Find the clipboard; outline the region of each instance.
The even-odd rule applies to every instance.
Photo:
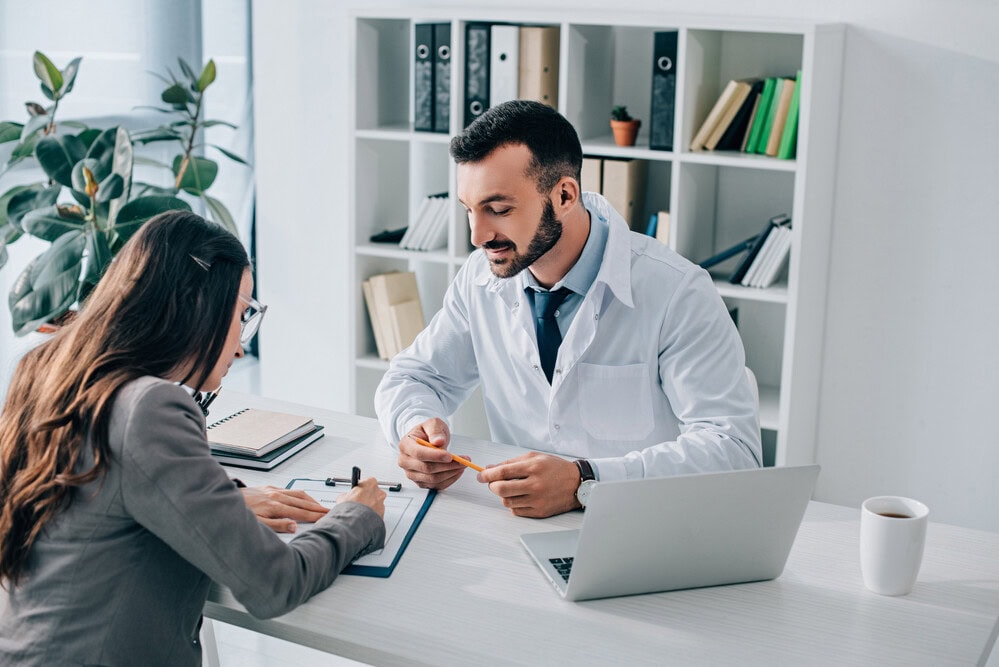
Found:
[[[343,570],[342,574],[386,578],[390,576],[416,531],[436,495],[436,490],[403,487],[400,491],[389,493],[386,499],[386,544],[382,549],[357,559]],[[349,490],[349,486],[328,486],[324,479],[294,478],[287,484],[285,488],[304,490],[325,506],[332,507],[337,496]],[[281,534],[282,539],[289,541],[302,532],[309,529],[312,524],[299,524],[299,531],[293,534]]]

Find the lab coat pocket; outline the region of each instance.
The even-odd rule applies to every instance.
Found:
[[[646,364],[638,364],[622,366],[611,366],[580,363],[577,367],[580,382],[579,405],[581,423],[587,432],[594,438],[605,440],[641,440],[648,436],[654,428],[652,400],[650,393],[649,370]]]

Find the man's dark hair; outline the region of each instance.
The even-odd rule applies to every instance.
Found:
[[[535,179],[538,191],[543,194],[548,193],[562,177],[569,176],[579,181],[582,162],[582,150],[578,136],[572,125],[552,107],[535,101],[513,100],[492,107],[450,141],[450,154],[457,164],[481,161],[500,146],[522,144],[531,151],[533,158],[526,175]]]

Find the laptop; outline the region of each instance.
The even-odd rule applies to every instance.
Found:
[[[521,542],[560,594],[567,600],[582,600],[767,580],[780,576],[819,474],[819,465],[776,467],[647,479],[598,483],[592,490],[581,529],[522,534]]]

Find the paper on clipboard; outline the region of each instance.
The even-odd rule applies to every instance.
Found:
[[[359,558],[344,570],[343,574],[356,574],[370,576],[386,577],[390,575],[432,501],[435,492],[427,489],[403,487],[401,491],[388,493],[385,502],[385,513],[386,535],[384,547]],[[288,483],[287,488],[305,491],[324,507],[332,508],[338,496],[349,491],[350,486],[327,486],[323,480],[297,478]],[[287,542],[315,525],[310,523],[299,523],[296,533],[279,533],[280,538]]]

